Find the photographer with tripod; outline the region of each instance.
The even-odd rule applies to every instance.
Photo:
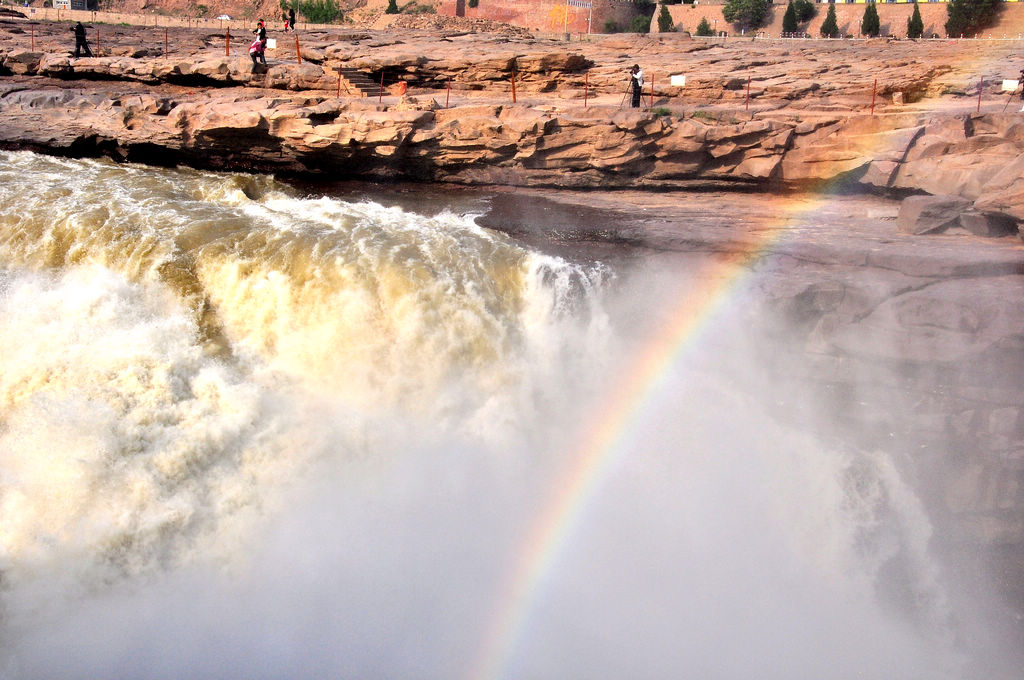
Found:
[[[644,83],[643,78],[643,74],[638,64],[635,64],[630,71],[632,92],[632,100],[631,102],[632,108],[639,108],[640,106],[642,88]]]

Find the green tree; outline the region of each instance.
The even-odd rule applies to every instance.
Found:
[[[341,20],[343,14],[335,0],[299,0],[297,11],[303,15],[308,22],[318,24],[322,24],[333,23]]]
[[[699,23],[696,29],[696,36],[712,36],[714,32],[711,26],[706,17],[703,17]]]
[[[835,7],[834,3],[830,3],[826,17],[821,27],[820,31],[821,37],[834,38],[839,37],[839,31],[837,23]]]
[[[907,37],[911,39],[918,39],[922,37],[924,29],[923,21],[920,12],[917,1],[915,0],[913,12],[907,23]]]
[[[396,14],[400,13],[396,0],[389,0],[388,6],[385,10],[385,14]]]
[[[793,3],[797,21],[798,23],[802,23],[808,21],[816,15],[817,9],[814,3],[809,0],[794,0]]]
[[[861,25],[861,31],[862,35],[870,37],[877,37],[880,32],[880,21],[875,3],[869,0],[866,4]]]
[[[674,31],[674,23],[666,4],[662,4],[658,17],[658,27],[660,32],[670,32]]]
[[[949,37],[972,36],[991,25],[1002,6],[1002,0],[951,0],[947,4],[947,21],[945,25],[946,32]]]
[[[749,29],[760,27],[766,20],[770,6],[768,0],[728,0],[723,9],[723,16],[727,22],[736,24],[742,28]]]
[[[630,32],[637,33],[650,33],[651,17],[644,15],[637,15],[632,18],[630,28]]]
[[[787,34],[796,33],[798,30],[798,24],[793,0],[790,0],[783,17],[782,28],[783,33]]]

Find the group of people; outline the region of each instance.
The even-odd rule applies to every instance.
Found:
[[[249,53],[253,63],[253,70],[256,70],[258,64],[265,66],[267,65],[265,54],[267,43],[267,30],[265,21],[261,18],[258,22],[257,27],[253,32],[256,36],[256,38],[249,48]],[[295,31],[295,9],[289,9],[287,13],[282,15],[284,26],[284,32]]]
[[[253,63],[253,70],[259,64],[266,65],[265,51],[267,46],[267,32],[264,20],[260,19],[256,28],[253,32],[256,38],[249,48],[249,53]],[[82,56],[89,57],[93,56],[87,40],[86,27],[79,21],[71,29],[75,36],[75,46],[74,57],[78,58]],[[294,31],[295,21],[295,10],[291,8],[285,18],[285,29]]]
[[[267,65],[265,54],[267,43],[267,31],[265,21],[261,18],[253,32],[256,38],[250,46],[249,53],[253,63],[254,72],[259,64],[265,66]],[[632,108],[640,108],[642,89],[644,84],[643,73],[638,64],[634,64],[630,71],[630,84],[632,96],[631,103]],[[84,56],[88,57],[92,56],[86,37],[86,28],[79,22],[70,30],[74,31],[76,42],[74,55],[77,59],[84,51]],[[285,31],[295,30],[295,14],[294,9],[290,9],[284,20]],[[1021,75],[1024,82],[1024,70]],[[1022,99],[1024,99],[1024,90],[1022,90]]]
[[[257,27],[253,32],[256,38],[249,48],[249,54],[253,63],[253,71],[257,70],[257,64],[267,65],[265,54],[267,43],[267,33],[264,19],[258,21]]]

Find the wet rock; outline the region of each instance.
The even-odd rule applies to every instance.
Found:
[[[940,232],[959,224],[961,214],[971,206],[971,201],[957,196],[914,196],[905,198],[901,204],[897,220],[897,224],[903,232],[917,235]]]
[[[959,225],[975,235],[987,237],[998,237],[1018,234],[1018,221],[1009,216],[1002,214],[985,213],[974,210],[967,210],[959,215]]]

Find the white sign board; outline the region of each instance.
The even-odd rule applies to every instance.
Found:
[[[267,41],[267,46],[266,44],[267,49],[276,49],[276,39],[274,38],[268,38]]]
[[[1002,80],[1002,91],[1015,91],[1019,84],[1019,80]]]
[[[670,75],[670,85],[680,87],[685,86],[686,82],[686,75]]]
[[[53,0],[53,7],[60,9],[70,9],[71,4],[71,0]]]

